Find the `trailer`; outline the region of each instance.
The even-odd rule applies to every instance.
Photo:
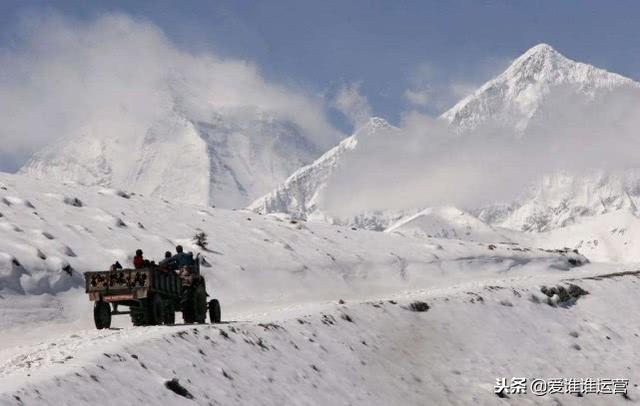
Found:
[[[112,316],[125,314],[129,314],[134,326],[159,325],[163,324],[170,325],[175,324],[175,311],[182,311],[184,323],[205,323],[208,311],[211,323],[219,323],[221,318],[220,302],[216,299],[207,300],[207,295],[204,277],[199,274],[194,275],[192,285],[183,287],[183,282],[174,271],[164,269],[155,265],[150,265],[141,269],[120,269],[108,271],[85,272],[85,287],[90,300],[94,302],[94,321],[97,329],[110,328]],[[126,306],[129,310],[124,312],[117,309],[121,306]]]

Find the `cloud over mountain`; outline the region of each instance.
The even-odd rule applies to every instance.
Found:
[[[152,23],[120,14],[104,15],[94,20],[81,22],[54,14],[33,14],[23,20],[13,46],[0,50],[0,108],[3,112],[3,124],[0,128],[0,155],[24,157],[54,140],[80,132],[99,133],[104,139],[116,134],[124,138],[146,131],[155,121],[178,109],[194,122],[210,119],[211,110],[236,109],[237,115],[246,107],[270,112],[276,117],[293,122],[315,143],[324,149],[341,137],[326,120],[323,100],[310,96],[299,90],[271,83],[265,79],[255,65],[247,61],[221,58],[213,53],[186,52],[179,49]]]
[[[379,128],[371,134],[357,136],[357,144],[348,155],[344,155],[330,167],[331,175],[316,188],[310,189],[291,180],[271,195],[272,203],[285,201],[287,192],[306,191],[307,199],[291,199],[297,206],[303,201],[313,202],[307,209],[293,208],[296,213],[325,212],[335,217],[354,218],[367,212],[391,210],[400,211],[426,207],[449,205],[472,209],[499,201],[511,201],[544,175],[560,172],[579,175],[591,170],[613,170],[637,167],[636,146],[640,145],[640,137],[636,130],[640,125],[640,85],[630,79],[566,58],[545,43],[526,51],[504,72],[488,82],[437,119],[417,112],[406,113],[399,129]],[[298,183],[308,178],[299,172],[296,177]],[[263,200],[253,207],[270,207]]]

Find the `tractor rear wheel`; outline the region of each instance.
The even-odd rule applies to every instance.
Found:
[[[94,309],[94,322],[97,329],[103,329],[110,328],[111,324],[111,309],[109,303],[101,300],[95,302]]]
[[[196,286],[193,293],[193,298],[194,320],[197,323],[206,323],[207,303],[205,285],[201,284]]]
[[[165,304],[161,296],[161,295],[155,293],[148,303],[149,321],[149,325],[159,325],[163,324],[164,320],[164,312]]]
[[[130,315],[133,326],[141,326],[148,325],[148,314],[147,307],[145,301],[141,301],[139,305],[130,307]]]
[[[175,324],[175,305],[173,299],[169,299],[165,301],[164,314],[164,324],[167,325],[171,325]]]
[[[213,299],[208,302],[209,314],[210,322],[213,324],[220,323],[221,321],[221,309],[219,301],[217,299]]]

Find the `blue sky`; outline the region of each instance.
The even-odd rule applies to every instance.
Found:
[[[133,1],[111,0],[62,0],[54,2],[19,0],[1,0],[0,8],[0,48],[18,47],[15,34],[16,21],[25,13],[47,13],[53,11],[74,19],[91,20],[105,13],[117,12],[154,23],[181,49],[193,52],[213,51],[219,55],[254,61],[268,80],[301,88],[312,94],[334,95],[340,87],[355,85],[371,106],[372,113],[397,123],[402,112],[414,108],[434,114],[440,113],[472,88],[490,78],[506,67],[509,61],[537,43],[547,42],[570,58],[593,64],[640,80],[640,1],[377,1],[351,0],[302,1],[298,0],[269,1],[139,0]],[[348,132],[350,125],[339,113],[333,111],[332,119],[339,128]]]
[[[55,10],[66,15],[82,19],[92,18],[105,12],[122,12],[154,22],[180,47],[191,50],[214,50],[220,54],[256,61],[266,77],[319,92],[331,91],[344,83],[360,82],[360,91],[368,98],[374,113],[395,120],[406,107],[405,91],[418,81],[429,82],[435,93],[445,93],[445,86],[454,83],[479,84],[501,70],[509,60],[536,43],[547,42],[569,57],[594,64],[636,79],[640,78],[640,3],[632,1],[324,1],[244,1],[163,0],[109,1],[62,0],[55,2],[15,0],[2,0],[0,7],[0,25],[5,27],[0,38],[4,47],[11,38],[11,24],[21,12],[37,10]],[[443,106],[427,106],[427,109],[442,110]]]

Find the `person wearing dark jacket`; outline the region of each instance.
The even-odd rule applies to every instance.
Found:
[[[144,267],[145,265],[145,261],[143,257],[143,253],[141,249],[136,250],[136,255],[133,260],[134,268],[136,269],[140,269]]]
[[[165,272],[167,271],[176,270],[178,269],[176,263],[173,259],[172,253],[170,251],[166,251],[163,260],[159,262],[159,266],[161,270]]]
[[[182,245],[177,245],[176,250],[177,254],[174,257],[177,263],[178,269],[182,269],[184,266],[191,267],[195,264],[194,263],[193,254],[184,253]]]

